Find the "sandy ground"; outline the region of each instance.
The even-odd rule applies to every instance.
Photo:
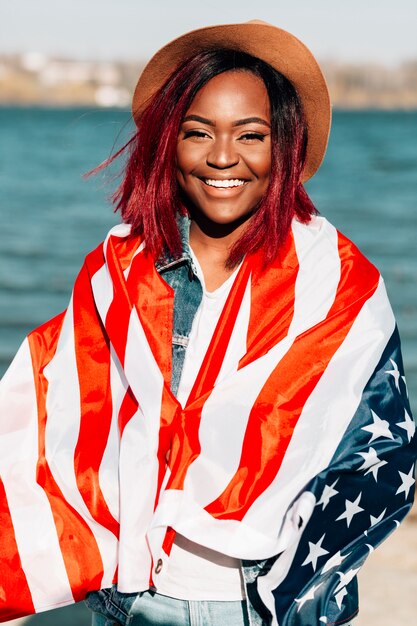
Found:
[[[414,626],[417,622],[417,506],[415,505],[412,512],[400,527],[370,556],[359,574],[360,604],[360,614],[355,622],[355,626]]]
[[[406,520],[369,558],[359,574],[360,602],[360,613],[353,626],[414,626],[417,622],[417,504]],[[27,618],[7,622],[7,624],[17,626],[89,626],[90,620],[88,611],[82,604],[55,611],[52,611]]]

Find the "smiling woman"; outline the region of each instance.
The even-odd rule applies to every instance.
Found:
[[[205,28],[182,36],[159,51],[140,75],[132,104],[137,127],[115,201],[125,223],[111,230],[105,242],[89,254],[75,284],[69,310],[30,333],[4,379],[2,391],[0,519],[7,536],[0,555],[0,606],[5,619],[86,598],[95,626],[300,626],[349,624],[358,612],[356,574],[371,550],[397,525],[411,507],[416,440],[406,392],[397,329],[379,273],[354,245],[317,213],[302,185],[320,167],[329,135],[330,107],[325,80],[311,53],[294,36],[270,25],[258,22]]]

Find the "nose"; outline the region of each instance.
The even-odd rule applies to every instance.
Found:
[[[207,165],[217,169],[224,169],[229,168],[235,165],[239,162],[239,155],[236,149],[236,147],[233,141],[227,138],[218,138],[212,143],[206,158]]]

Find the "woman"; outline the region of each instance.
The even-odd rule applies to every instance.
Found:
[[[132,107],[138,127],[116,199],[125,223],[111,231],[104,244],[89,254],[76,282],[69,310],[31,334],[3,380],[9,420],[4,430],[2,455],[3,527],[9,531],[4,569],[5,620],[18,612],[13,603],[17,587],[21,614],[39,611],[86,597],[96,626],[115,624],[306,625],[348,624],[357,612],[356,574],[368,554],[399,522],[411,507],[416,446],[394,321],[379,273],[352,244],[317,214],[301,183],[315,174],[325,153],[330,123],[330,107],[324,77],[310,52],[290,34],[264,23],[209,27],[184,35],[159,51],[141,74]]]

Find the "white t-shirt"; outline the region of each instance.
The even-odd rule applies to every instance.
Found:
[[[177,533],[171,552],[160,573],[155,575],[154,580],[158,593],[179,599],[190,600],[243,600],[244,594],[239,560],[209,549],[193,542]],[[203,273],[196,257],[192,254],[197,275],[202,284],[203,292],[202,301],[194,318],[185,357],[177,398],[183,407],[186,403],[207,350],[221,313],[231,289],[239,268],[217,289],[211,293],[206,290]]]
[[[191,250],[191,254],[196,273],[201,283],[203,291],[202,300],[194,318],[187,347],[179,386],[177,394],[177,398],[181,405],[184,406],[190,393],[214,332],[216,326],[233,284],[240,266],[232,273],[222,285],[212,292],[208,292],[205,286],[204,277],[200,264]]]

